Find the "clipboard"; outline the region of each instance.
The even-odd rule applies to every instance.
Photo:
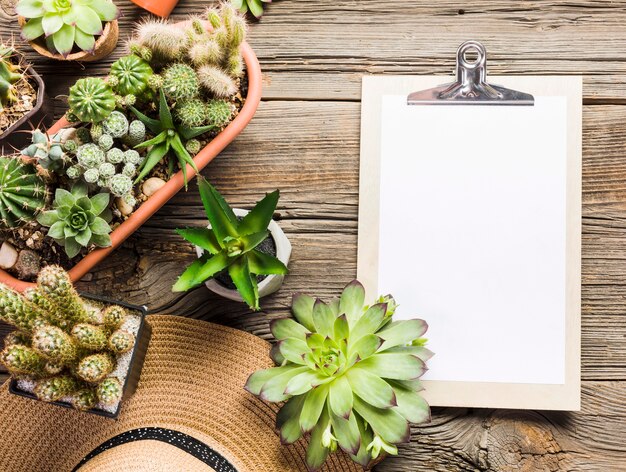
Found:
[[[503,76],[487,78],[485,47],[476,41],[464,42],[457,51],[456,79],[427,76],[369,76],[363,77],[358,242],[358,276],[370,297],[389,292],[397,298],[399,319],[415,317],[429,321],[429,346],[435,353],[424,381],[424,397],[434,406],[569,410],[580,410],[580,377],[582,114],[582,77],[565,76]],[[534,336],[522,339],[533,331],[523,322],[536,323]],[[457,295],[467,298],[466,304],[459,303]],[[419,312],[401,312],[403,306]],[[520,289],[506,284],[513,279]],[[468,59],[468,52],[474,52],[476,60]]]

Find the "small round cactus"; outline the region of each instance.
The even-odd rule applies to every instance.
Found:
[[[60,328],[48,325],[44,325],[35,329],[33,333],[32,347],[43,355],[52,360],[62,362],[68,362],[72,361],[77,357],[78,349],[75,340],[67,333]]]
[[[52,402],[57,401],[63,397],[70,395],[76,391],[80,385],[76,379],[69,375],[61,375],[41,380],[36,384],[34,392],[38,399],[47,402]]]
[[[135,206],[137,203],[135,196],[130,193],[122,197],[123,201],[128,205],[131,207],[135,207]]]
[[[199,87],[198,76],[193,68],[185,64],[179,63],[175,63],[166,68],[163,72],[163,89],[167,96],[174,100],[185,100],[195,98],[199,93]]]
[[[4,342],[4,346],[19,345],[30,345],[31,337],[29,333],[22,331],[17,330],[10,333],[5,337]]]
[[[154,91],[156,91],[160,89],[163,85],[163,79],[161,75],[156,74],[152,76],[151,76],[149,80],[148,81],[149,88]]]
[[[108,341],[109,349],[113,352],[117,354],[121,354],[127,352],[133,348],[135,341],[135,336],[131,333],[125,330],[119,329],[112,333]]]
[[[139,165],[142,161],[142,158],[140,154],[135,150],[131,150],[124,151],[124,156],[123,161],[127,164]]]
[[[125,152],[118,148],[112,148],[107,152],[106,157],[106,161],[112,164],[118,164],[124,161],[125,157]]]
[[[103,151],[107,151],[111,149],[114,143],[114,140],[112,136],[108,134],[102,134],[98,140],[98,145]]]
[[[185,147],[188,152],[192,155],[197,155],[201,148],[201,144],[199,140],[195,139],[191,139],[185,143]]]
[[[126,164],[125,164],[122,170],[122,173],[127,176],[131,178],[135,176],[137,171],[137,167],[133,164],[132,163],[128,163]]]
[[[145,124],[139,120],[133,120],[129,125],[128,134],[126,138],[128,142],[129,146],[134,146],[144,141],[145,140],[146,130]]]
[[[14,374],[38,375],[42,372],[45,364],[45,359],[39,352],[32,348],[24,345],[15,344],[11,345],[7,344],[7,346],[0,354],[0,362],[5,365],[10,372]]]
[[[206,105],[206,111],[208,123],[218,127],[222,127],[230,121],[234,110],[232,104],[225,100],[211,100]]]
[[[72,329],[71,334],[77,342],[80,347],[87,349],[96,351],[103,350],[107,345],[107,333],[104,328],[86,323],[78,323]]]
[[[115,175],[116,171],[115,167],[112,163],[105,162],[98,167],[98,171],[101,179],[107,179]]]
[[[117,174],[109,179],[108,186],[112,194],[116,196],[121,197],[127,194],[131,191],[133,186],[133,182],[131,178],[126,175],[122,174]]]
[[[98,167],[105,162],[105,152],[97,145],[93,143],[89,143],[83,145],[78,148],[76,155],[78,163],[84,168],[89,169]]]
[[[97,403],[98,399],[96,394],[93,389],[88,388],[84,388],[79,390],[72,394],[70,400],[70,404],[76,409],[82,411],[86,411],[92,409]]]
[[[90,168],[85,171],[83,175],[83,180],[84,178],[85,182],[93,184],[98,182],[100,178],[100,176],[99,172],[97,168]]]
[[[101,123],[105,132],[109,134],[114,138],[120,138],[127,134],[129,125],[128,120],[124,114],[118,111],[114,111]]]
[[[176,119],[184,126],[189,128],[203,125],[207,120],[207,107],[201,99],[193,98],[194,99],[185,100],[179,103],[174,110]]]
[[[35,219],[38,213],[44,208],[47,190],[44,181],[37,173],[36,169],[33,165],[25,163],[19,156],[13,157],[0,157],[0,228],[5,229],[18,227]]]
[[[81,166],[75,165],[69,167],[66,171],[66,175],[69,179],[73,180],[77,179],[82,175],[82,171],[80,167]]]
[[[148,79],[154,73],[148,62],[137,55],[132,54],[123,57],[114,62],[111,67],[110,73],[111,77],[117,78],[118,83],[114,87],[119,94],[126,95],[131,94],[136,96],[144,93],[148,87]]]
[[[114,330],[119,328],[124,322],[127,316],[126,310],[122,307],[117,305],[113,305],[106,308],[103,315],[104,319],[104,324],[110,329]]]
[[[60,362],[48,360],[45,364],[43,369],[46,375],[57,375],[61,373],[64,369],[64,364]]]
[[[110,354],[102,353],[93,354],[81,359],[76,368],[76,375],[83,380],[89,382],[96,383],[100,382],[110,374],[113,370],[115,365],[114,360]]]
[[[205,65],[198,69],[197,74],[199,81],[203,88],[218,98],[225,98],[234,95],[237,91],[237,87],[233,79],[225,72],[220,68],[210,65]]]
[[[109,85],[103,80],[98,78],[89,77],[78,80],[70,89],[68,101],[71,111],[80,121],[96,123],[105,119],[115,109],[115,99],[113,91]]]
[[[114,405],[120,401],[122,396],[123,390],[122,385],[118,379],[114,377],[110,377],[105,379],[98,385],[96,393],[97,393],[97,397],[102,404],[107,405]]]
[[[63,143],[63,150],[66,152],[74,152],[76,151],[78,147],[78,143],[73,139],[69,139]]]

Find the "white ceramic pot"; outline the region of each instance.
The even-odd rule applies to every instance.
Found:
[[[290,242],[278,224],[273,219],[269,225],[268,229],[275,243],[276,249],[276,257],[286,266],[288,266],[292,249]],[[284,275],[273,274],[265,277],[258,285],[259,299],[275,292],[281,287],[284,279]],[[215,279],[209,279],[205,284],[209,290],[223,297],[231,300],[243,302],[243,299],[237,290],[227,288],[220,284]],[[242,217],[248,214],[248,210],[234,208],[233,211],[237,217]],[[196,245],[196,251],[199,258],[203,255],[204,250]],[[212,226],[208,225],[209,229]]]

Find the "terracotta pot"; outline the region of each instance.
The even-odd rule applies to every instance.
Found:
[[[179,0],[132,0],[133,3],[155,15],[164,18],[168,17],[177,4]]]
[[[286,267],[290,259],[292,249],[291,244],[278,224],[272,219],[268,228],[276,246],[276,256]],[[259,298],[269,295],[277,291],[282,285],[284,279],[284,275],[274,274],[265,277],[262,281],[258,283],[258,290]],[[204,283],[208,289],[217,294],[225,298],[235,301],[243,302],[243,299],[237,290],[228,288],[221,284],[216,279],[210,279]],[[242,217],[248,214],[249,210],[237,209],[232,209],[236,216]],[[199,258],[203,255],[204,250],[196,245],[196,252]]]
[[[0,136],[0,154],[12,153],[14,149],[22,149],[30,143],[31,139],[31,135],[27,131],[42,125],[46,127],[51,123],[53,115],[52,102],[46,97],[45,84],[40,75],[36,72],[32,66],[27,66],[26,73],[31,79],[37,91],[37,98],[33,109],[24,114],[21,118],[3,132]]]
[[[115,48],[117,44],[119,35],[119,29],[117,20],[105,24],[102,35],[96,40],[93,53],[83,51],[72,53],[65,57],[60,54],[50,52],[41,37],[29,42],[32,48],[41,55],[53,59],[63,61],[70,61],[91,62],[99,60],[109,55]],[[27,19],[19,15],[18,22],[21,28],[26,23]]]
[[[91,252],[76,264],[69,272],[72,282],[77,281],[81,278],[119,246],[169,200],[184,187],[183,173],[179,170],[166,184],[135,210],[133,214],[110,234],[112,245],[106,248],[100,248]],[[244,105],[235,119],[217,136],[194,157],[194,162],[200,171],[207,165],[242,132],[254,115],[261,99],[262,85],[261,69],[257,58],[250,46],[245,41],[240,48],[246,64],[248,79],[248,91]],[[0,268],[0,282],[5,284],[19,291],[35,286],[35,284],[19,280]],[[61,118],[47,132],[52,135],[70,124],[65,118]],[[187,164],[187,174],[190,179],[197,174],[192,167]]]

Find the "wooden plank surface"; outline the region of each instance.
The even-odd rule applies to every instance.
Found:
[[[626,1],[588,0],[567,1],[441,0],[431,2],[407,0],[279,0],[269,5],[263,20],[252,25],[250,39],[264,70],[264,100],[248,129],[204,172],[234,206],[250,207],[263,193],[280,187],[281,197],[276,216],[294,246],[291,271],[281,291],[263,300],[261,313],[251,313],[241,305],[220,299],[201,288],[184,295],[170,293],[170,286],[185,264],[194,260],[193,250],[172,232],[175,227],[200,224],[205,220],[195,186],[178,195],[81,284],[81,288],[148,305],[155,311],[205,319],[241,328],[270,340],[268,320],[287,313],[291,292],[302,291],[324,297],[334,296],[356,273],[356,249],[360,81],[363,74],[451,74],[457,45],[468,38],[482,40],[489,51],[489,71],[494,74],[584,74],[583,165],[583,300],[582,342],[583,410],[579,413],[436,409],[431,424],[414,429],[413,442],[376,468],[380,471],[626,471],[626,299],[626,19]],[[79,75],[103,73],[122,50],[99,64],[57,64],[29,55],[43,74],[60,113],[68,86]],[[125,15],[120,22],[123,39],[141,13],[128,0],[117,0]],[[0,0],[0,31],[16,33],[11,0]],[[206,2],[182,0],[173,17],[180,18],[201,11]]]

